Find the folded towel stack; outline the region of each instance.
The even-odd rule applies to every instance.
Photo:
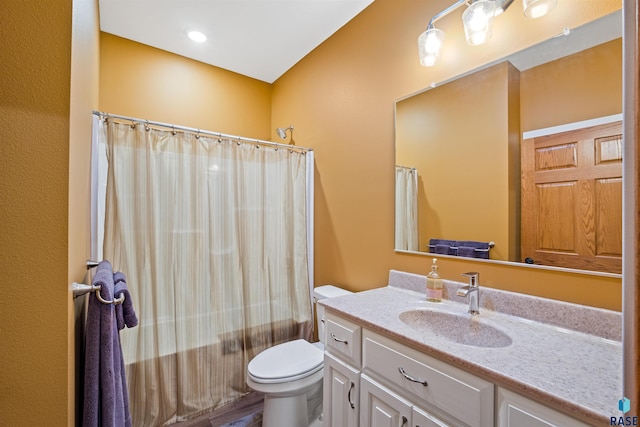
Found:
[[[429,248],[429,252],[432,253],[474,258],[489,259],[489,251],[493,244],[489,242],[466,241],[462,241],[439,239],[430,239]]]
[[[458,241],[457,244],[458,248],[457,253],[458,256],[486,259],[489,259],[489,249],[491,248],[491,244],[488,242],[466,241]]]
[[[451,255],[457,255],[454,251],[455,245],[455,241],[451,240],[439,239],[431,239],[429,246],[429,252],[438,254]]]

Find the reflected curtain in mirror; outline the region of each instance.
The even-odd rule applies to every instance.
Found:
[[[419,251],[418,232],[418,169],[396,165],[395,171],[396,187],[395,244],[395,248],[400,250]]]

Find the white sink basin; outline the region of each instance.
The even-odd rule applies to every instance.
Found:
[[[492,326],[482,322],[481,316],[474,316],[464,313],[455,313],[430,309],[414,309],[401,313],[399,316],[400,320],[411,328],[422,331],[427,330],[433,334],[453,342],[470,346],[490,348],[506,347],[512,344],[512,339],[504,332]]]

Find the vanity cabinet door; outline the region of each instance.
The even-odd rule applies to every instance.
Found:
[[[359,371],[334,357],[330,353],[325,353],[324,364],[323,389],[323,427],[358,427],[359,405]]]
[[[412,407],[411,403],[386,388],[373,380],[364,374],[361,377],[361,395],[360,400],[361,404],[360,415],[360,419],[362,427],[410,427],[411,423]]]
[[[497,395],[498,401],[498,412],[497,427],[587,427],[588,425],[515,393],[514,393],[499,387]]]

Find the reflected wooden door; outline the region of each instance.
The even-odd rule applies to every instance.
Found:
[[[523,261],[537,264],[618,273],[622,272],[622,126],[621,122],[609,124],[524,140],[522,144],[522,216],[521,252]]]

